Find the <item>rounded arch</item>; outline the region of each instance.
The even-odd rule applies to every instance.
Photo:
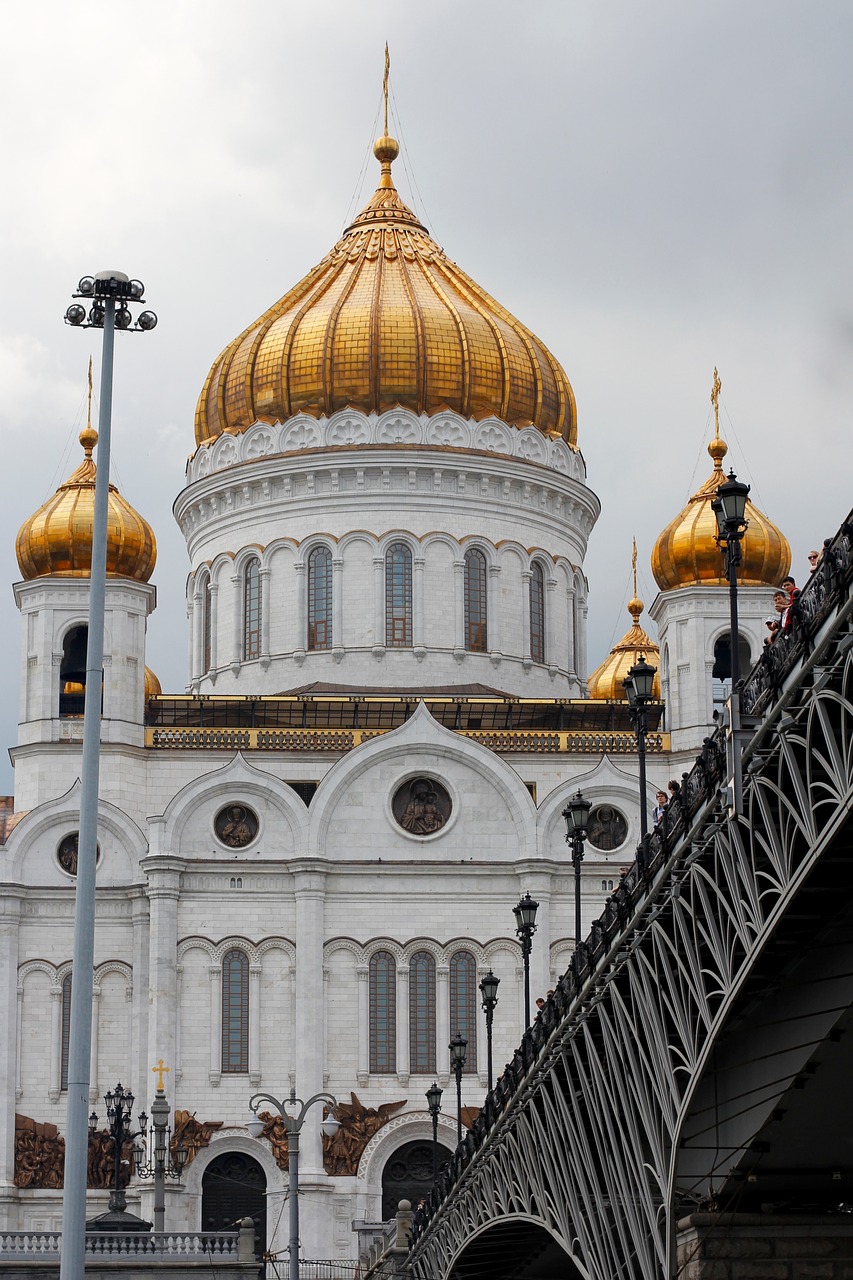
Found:
[[[541,802],[537,817],[537,831],[539,848],[543,855],[555,856],[557,848],[563,857],[566,833],[562,813],[572,794],[579,789],[594,805],[607,803],[619,809],[624,815],[628,824],[628,836],[619,849],[606,853],[587,846],[587,856],[606,857],[618,854],[624,857],[639,835],[639,796],[636,778],[615,766],[606,755],[591,769],[572,778],[570,782],[561,783],[546,795]],[[655,791],[655,784],[647,779],[647,789],[650,805]]]
[[[65,794],[29,812],[16,824],[5,846],[9,879],[27,884],[42,883],[45,877],[68,888],[68,880],[54,865],[55,846],[64,835],[79,828],[81,783],[79,778]],[[140,861],[147,853],[148,845],[143,832],[123,811],[107,801],[100,800],[98,818],[101,858],[98,864],[98,886],[127,884],[135,879]]]
[[[296,563],[300,556],[300,545],[295,538],[281,536],[274,539],[265,546],[262,557],[262,568],[272,569],[274,560],[278,556],[288,553],[292,556],[292,563]]]
[[[391,1155],[409,1142],[417,1140],[432,1140],[432,1120],[428,1111],[413,1111],[391,1118],[368,1142],[360,1158],[357,1174],[361,1190],[377,1196],[381,1195],[382,1170]],[[449,1111],[439,1113],[438,1128],[439,1139],[453,1151],[456,1146],[456,1121]]]
[[[405,959],[404,947],[399,943],[387,937],[379,937],[370,940],[364,944],[363,952],[364,962],[368,963],[374,954],[380,951],[386,951],[393,955],[398,965],[403,963]]]
[[[516,1275],[522,1268],[526,1280],[551,1280],[552,1276],[559,1275],[562,1280],[590,1280],[590,1273],[581,1267],[571,1253],[570,1244],[561,1237],[557,1231],[543,1220],[525,1214],[502,1214],[499,1220],[490,1220],[469,1234],[447,1268],[446,1275],[451,1277],[459,1267],[461,1274],[488,1275],[498,1280]]]
[[[232,573],[241,577],[244,575],[247,565],[256,560],[260,567],[264,553],[264,548],[261,544],[255,543],[246,545],[233,554],[232,561]]]
[[[217,555],[210,564],[210,576],[212,585],[219,587],[224,576],[230,578],[234,576],[234,555],[229,552],[222,552]]]

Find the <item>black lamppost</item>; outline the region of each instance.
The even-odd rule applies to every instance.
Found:
[[[114,1090],[109,1091],[104,1097],[106,1108],[109,1134],[114,1144],[114,1162],[113,1181],[107,1213],[87,1224],[87,1229],[116,1230],[148,1230],[151,1225],[125,1212],[127,1203],[125,1191],[121,1184],[121,1173],[123,1152],[127,1143],[138,1137],[146,1138],[148,1118],[144,1112],[138,1114],[139,1130],[134,1130],[131,1114],[135,1099],[133,1093],[118,1083]],[[89,1129],[92,1136],[97,1132],[98,1122],[97,1113],[93,1111],[89,1118]]]
[[[740,727],[739,696],[740,666],[737,591],[737,567],[741,560],[741,542],[748,526],[744,515],[750,487],[737,480],[734,470],[730,470],[727,480],[717,487],[717,497],[710,503],[717,520],[717,542],[725,554],[725,565],[729,588],[730,618],[731,692],[730,738],[732,749],[732,771],[734,794],[734,808],[737,813],[741,811],[741,772],[739,742],[738,738]]]
[[[305,1118],[310,1108],[319,1102],[327,1105],[332,1113],[321,1123],[321,1131],[327,1136],[333,1136],[340,1127],[340,1122],[334,1118],[333,1109],[338,1105],[335,1097],[329,1093],[319,1092],[304,1102],[296,1096],[295,1089],[291,1088],[288,1100],[284,1104],[268,1092],[254,1094],[248,1103],[254,1118],[247,1123],[247,1129],[252,1137],[259,1138],[263,1132],[265,1124],[258,1116],[258,1107],[265,1102],[270,1103],[280,1117],[287,1136],[288,1162],[289,1238],[289,1280],[299,1280],[299,1218],[298,1195],[299,1161],[299,1139]],[[286,1110],[287,1106],[300,1109],[292,1115]]]
[[[638,750],[639,767],[641,831],[641,836],[644,846],[648,831],[647,799],[646,788],[646,735],[647,729],[646,706],[652,699],[656,669],[646,662],[642,655],[630,669],[624,683],[629,705],[629,713],[634,724]]]
[[[479,987],[482,999],[482,1007],[485,1014],[487,1037],[487,1073],[488,1091],[491,1092],[493,1085],[492,1037],[494,1010],[498,1001],[497,993],[500,981],[499,977],[495,976],[490,969],[487,975],[482,978]]]
[[[425,1092],[432,1123],[432,1152],[433,1184],[437,1182],[438,1168],[438,1119],[441,1108],[442,1089],[435,1083]]]
[[[532,949],[532,938],[536,929],[535,918],[539,904],[527,891],[513,909],[516,922],[516,934],[520,941],[524,968],[524,987],[525,1031],[530,1025],[530,1003],[529,962]]]
[[[578,790],[571,798],[562,813],[567,829],[566,840],[571,846],[574,871],[575,909],[575,946],[579,946],[581,939],[581,868],[584,855],[584,846],[592,803]]]
[[[144,1131],[139,1135],[141,1140],[136,1143],[134,1149],[137,1176],[142,1179],[154,1179],[154,1230],[159,1233],[165,1231],[165,1195],[166,1179],[171,1178],[180,1181],[188,1156],[187,1148],[182,1144],[177,1147],[173,1156],[170,1150],[169,1106],[163,1087],[161,1082],[156,1091],[151,1113],[152,1128],[147,1137]]]
[[[461,1144],[462,1136],[462,1122],[461,1111],[462,1107],[461,1094],[462,1076],[466,1061],[468,1040],[458,1030],[456,1035],[449,1044],[451,1068],[456,1080],[457,1102],[457,1141]]]

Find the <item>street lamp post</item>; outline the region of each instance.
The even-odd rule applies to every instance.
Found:
[[[525,1031],[530,1025],[530,997],[529,968],[530,956],[532,949],[532,938],[536,928],[535,918],[539,904],[527,891],[513,909],[516,922],[516,934],[520,941],[524,970],[524,991]]]
[[[93,1221],[103,1229],[124,1230],[137,1230],[150,1228],[150,1224],[125,1214],[127,1203],[126,1194],[121,1182],[122,1158],[125,1144],[138,1137],[146,1138],[148,1118],[144,1112],[138,1114],[139,1129],[134,1131],[131,1113],[135,1099],[133,1094],[119,1083],[104,1096],[109,1133],[114,1145],[113,1185],[110,1194],[107,1215]],[[88,1120],[89,1131],[94,1135],[97,1131],[98,1121],[97,1113],[93,1111]],[[120,1215],[122,1220],[116,1221],[113,1215]]]
[[[732,770],[735,812],[741,812],[742,785],[739,734],[740,730],[739,684],[740,678],[737,584],[737,567],[741,560],[741,542],[748,526],[744,515],[750,486],[738,481],[732,469],[727,480],[717,488],[717,497],[710,503],[717,522],[717,541],[725,555],[725,566],[729,589],[730,619],[731,687],[730,739],[732,746]]]
[[[169,1144],[170,1133],[169,1122],[170,1108],[161,1084],[157,1089],[151,1109],[151,1119],[152,1129],[147,1136],[144,1131],[140,1134],[142,1140],[135,1145],[134,1150],[137,1176],[142,1179],[153,1179],[154,1189],[154,1231],[159,1232],[165,1231],[165,1196],[166,1178],[172,1178],[180,1182],[188,1155],[187,1148],[181,1144],[176,1149],[172,1157]]]
[[[482,1008],[485,1014],[487,1037],[487,1075],[488,1091],[491,1092],[493,1085],[493,1022],[494,1012],[498,999],[497,994],[500,980],[491,970],[483,977],[479,985],[482,1001]]]
[[[579,789],[571,798],[562,813],[567,829],[566,840],[571,846],[574,875],[575,905],[575,946],[579,946],[581,939],[581,871],[584,854],[584,848],[590,812],[592,807],[591,801],[585,798]]]
[[[84,1280],[88,1138],[87,1112],[91,1064],[90,1055],[94,953],[95,885],[100,749],[101,693],[103,664],[109,476],[114,340],[115,330],[150,331],[158,323],[154,312],[142,311],[135,324],[127,303],[143,303],[143,285],[119,272],[104,271],[81,279],[74,297],[83,300],[68,307],[64,318],[70,326],[103,329],[98,448],[93,520],[77,868],[72,972],[80,979],[72,983],[69,1040],[66,1135],[60,1280]],[[91,303],[88,313],[82,301]]]
[[[639,769],[641,836],[644,849],[648,830],[647,795],[646,790],[646,734],[647,730],[646,707],[652,699],[656,669],[646,662],[645,657],[641,656],[637,662],[631,667],[624,682],[629,704],[629,713],[634,723],[638,749]]]
[[[438,1168],[438,1120],[441,1108],[441,1100],[443,1092],[436,1082],[425,1092],[432,1124],[432,1157],[433,1185],[437,1182]]]
[[[299,1280],[299,1222],[298,1189],[299,1139],[305,1118],[312,1105],[323,1103],[333,1110],[337,1105],[335,1097],[329,1093],[319,1092],[304,1102],[296,1096],[295,1089],[291,1088],[289,1098],[283,1103],[269,1093],[263,1092],[254,1095],[249,1101],[249,1107],[255,1118],[248,1122],[247,1127],[251,1136],[259,1138],[264,1128],[264,1122],[257,1117],[258,1107],[265,1102],[271,1104],[280,1116],[287,1135],[288,1165],[289,1231],[289,1280]],[[334,1136],[341,1124],[331,1115],[321,1124],[321,1131],[327,1136]],[[286,1107],[299,1108],[298,1112],[290,1114]]]
[[[451,1068],[456,1079],[457,1105],[457,1142],[461,1144],[462,1136],[462,1120],[461,1113],[462,1107],[461,1094],[462,1076],[466,1061],[468,1040],[458,1030],[456,1034],[449,1044]]]

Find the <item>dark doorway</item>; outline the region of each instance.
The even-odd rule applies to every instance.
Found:
[[[430,1192],[432,1185],[433,1155],[431,1142],[422,1140],[408,1143],[401,1147],[388,1158],[382,1173],[382,1220],[387,1221],[396,1216],[400,1199],[408,1199],[414,1208]],[[438,1156],[439,1169],[451,1156],[451,1151],[439,1143]]]
[[[720,636],[714,645],[712,678],[725,681],[731,679],[732,669],[731,634],[727,632]],[[745,676],[751,668],[751,654],[748,640],[741,634],[738,639],[738,652],[741,677]]]
[[[266,1177],[260,1164],[251,1157],[239,1152],[228,1152],[214,1159],[205,1170],[202,1181],[202,1231],[234,1230],[242,1218],[251,1216],[255,1225],[255,1254],[260,1259],[266,1247]]]

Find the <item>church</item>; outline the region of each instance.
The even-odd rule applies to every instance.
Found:
[[[642,626],[635,571],[629,630],[609,655],[587,654],[585,553],[601,508],[587,478],[573,388],[557,357],[443,252],[396,190],[392,169],[399,147],[387,129],[373,150],[380,169],[376,192],[325,258],[218,355],[198,396],[193,451],[173,508],[188,549],[186,689],[165,694],[146,662],[146,633],[155,604],[156,533],[114,488],[110,497],[90,1103],[103,1125],[103,1095],[120,1080],[148,1111],[161,1062],[175,1137],[188,1151],[183,1179],[168,1187],[167,1230],[220,1230],[248,1213],[272,1257],[287,1247],[287,1151],[272,1113],[258,1138],[246,1127],[253,1093],[334,1095],[341,1131],[324,1139],[320,1106],[305,1121],[299,1158],[302,1256],[346,1260],[356,1255],[353,1222],[387,1220],[401,1197],[418,1200],[431,1183],[432,1124],[424,1093],[435,1081],[444,1092],[437,1135],[446,1153],[456,1145],[457,1109],[448,1043],[459,1032],[467,1042],[462,1084],[463,1124],[481,1107],[487,1086],[487,1042],[478,986],[489,970],[501,980],[493,1027],[496,1077],[524,1032],[524,978],[513,908],[526,892],[539,903],[529,968],[532,997],[547,995],[575,949],[573,870],[562,811],[579,788],[592,805],[580,886],[584,934],[633,859],[641,829],[637,743],[622,682],[643,655],[659,671],[647,729],[648,812],[657,790],[689,769],[725,695],[731,655],[728,591],[711,508],[727,451],[716,420],[708,479],[661,533],[653,552],[655,640]],[[79,467],[19,529],[14,600],[21,616],[20,710],[13,796],[0,800],[0,993],[7,1032],[0,1040],[0,1229],[59,1230],[68,1038],[96,432],[86,427]],[[775,588],[791,565],[785,536],[750,504],[739,588],[741,664],[758,659]],[[151,1185],[130,1177],[128,1207],[151,1219]],[[108,1182],[90,1159],[91,1214],[105,1208]]]

